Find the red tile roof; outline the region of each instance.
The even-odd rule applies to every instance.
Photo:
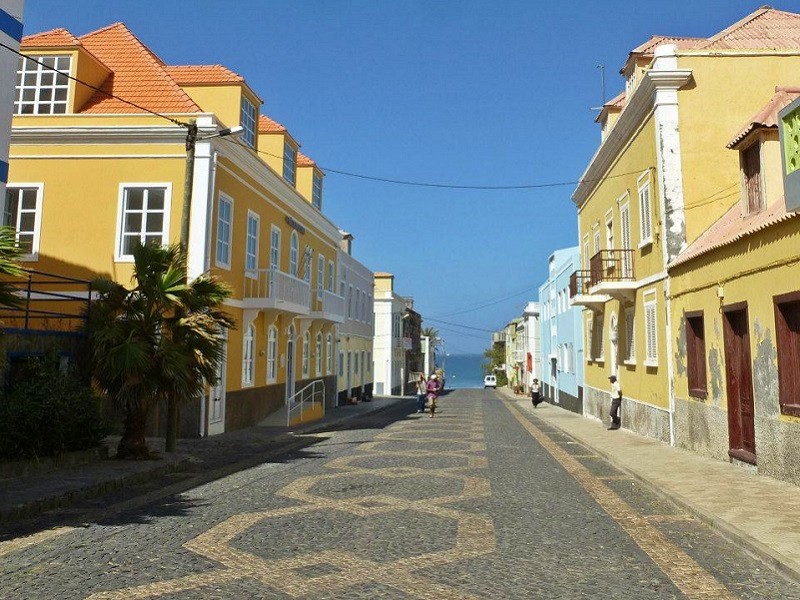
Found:
[[[221,65],[216,65],[191,65],[167,66],[165,71],[180,85],[205,84],[244,83],[244,78],[231,70]]]
[[[705,49],[800,49],[800,14],[793,13],[777,10],[765,5],[736,23],[708,39],[700,48]]]
[[[258,133],[286,133],[288,129],[276,121],[265,115],[260,115],[258,123]]]
[[[298,151],[296,162],[297,166],[302,167],[315,167],[316,165],[315,161]]]
[[[121,23],[117,23],[79,37],[80,42],[113,72],[100,88],[104,91],[123,98],[155,112],[168,113],[184,113],[201,112],[201,110],[167,72],[165,64]],[[99,92],[93,95],[80,111],[86,113],[129,113],[140,112],[135,107]]]
[[[782,197],[765,210],[754,215],[744,216],[738,202],[682,252],[675,259],[668,267],[671,268],[687,262],[711,251],[731,244],[745,237],[774,225],[800,216],[800,212],[786,212],[784,198]]]
[[[727,148],[733,149],[753,131],[758,128],[765,127],[770,128],[778,126],[778,112],[800,96],[800,87],[776,87],[775,93],[769,102],[757,113],[753,116],[739,133],[727,144]]]
[[[629,53],[631,54],[652,54],[654,50],[658,45],[665,44],[674,44],[680,49],[686,49],[695,48],[708,40],[706,38],[688,37],[677,37],[669,36],[655,35]]]
[[[53,47],[80,46],[81,42],[70,32],[66,29],[62,28],[57,28],[51,30],[22,37],[21,46],[22,49],[43,47]]]

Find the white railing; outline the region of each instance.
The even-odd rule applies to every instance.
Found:
[[[345,315],[345,299],[344,297],[327,290],[321,290],[317,290],[318,297],[321,301],[322,305],[322,309],[326,314],[337,316],[343,319]]]
[[[287,427],[292,425],[293,416],[299,417],[299,422],[302,422],[303,414],[309,412],[317,412],[321,411],[320,416],[324,416],[325,408],[325,389],[323,380],[317,380],[310,383],[294,394],[289,400],[287,410]]]
[[[310,283],[276,269],[269,268],[246,272],[244,294],[245,298],[269,299],[278,302],[289,302],[301,306],[310,307]]]

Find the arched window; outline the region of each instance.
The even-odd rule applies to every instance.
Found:
[[[252,385],[253,383],[255,332],[255,328],[253,324],[250,324],[247,328],[244,335],[243,344],[242,380],[242,385]]]
[[[316,335],[315,354],[315,367],[316,375],[318,376],[322,374],[322,336],[321,332]]]
[[[306,331],[303,337],[302,354],[302,375],[307,378],[309,375],[309,362],[310,340],[310,334]]]
[[[333,352],[332,335],[328,333],[326,341],[326,374],[331,375],[333,371]]]
[[[267,383],[275,383],[277,370],[276,367],[277,345],[278,332],[276,327],[274,325],[269,328],[267,350]]]
[[[296,277],[298,269],[298,263],[299,241],[297,232],[293,231],[290,238],[290,274]]]

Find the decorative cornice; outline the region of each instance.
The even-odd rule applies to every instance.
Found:
[[[75,126],[53,127],[28,127],[16,126],[11,129],[11,144],[42,145],[113,144],[168,144],[183,143],[186,137],[186,128],[172,125],[170,126]]]
[[[691,79],[692,71],[688,69],[662,70],[652,69],[646,72],[641,82],[629,98],[626,106],[616,123],[593,157],[580,179],[581,181],[572,196],[573,201],[579,208],[604,179],[606,173],[633,134],[656,105],[656,94],[660,91],[677,91]]]

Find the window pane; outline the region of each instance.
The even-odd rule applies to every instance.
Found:
[[[141,213],[128,213],[125,218],[125,222],[124,231],[127,233],[140,233],[142,230],[142,217]]]
[[[127,208],[131,210],[141,210],[143,206],[143,202],[144,190],[142,189],[132,188],[127,190]]]
[[[56,58],[58,57],[52,56],[46,56],[42,57],[39,57],[39,61],[45,65],[46,67],[55,68],[56,64]]]
[[[37,191],[34,189],[23,189],[22,192],[22,208],[25,210],[35,210],[36,206],[36,201]]]
[[[33,234],[25,234],[21,233],[18,237],[18,243],[20,250],[24,253],[29,254],[33,252]]]
[[[162,233],[163,229],[163,213],[149,213],[147,216],[147,224],[146,231],[149,233]]]
[[[148,208],[151,210],[164,210],[164,202],[165,190],[163,189],[158,188],[154,189],[148,189]]]
[[[52,100],[53,93],[53,89],[44,89],[40,90],[40,101],[46,101],[48,102]]]
[[[20,221],[19,232],[33,232],[35,223],[35,213],[31,212],[23,212],[20,217]]]
[[[43,72],[40,79],[40,83],[42,87],[54,85],[55,79],[55,73],[51,72]]]
[[[35,89],[24,89],[23,92],[22,96],[22,100],[27,102],[31,102],[35,100]]]
[[[55,98],[53,98],[57,101],[66,101],[67,97],[67,92],[69,91],[65,88],[61,88],[63,89],[56,89],[55,92]]]
[[[144,239],[144,244],[153,244],[159,246],[162,244],[162,236],[160,235],[147,235]]]
[[[139,241],[139,236],[125,235],[123,239],[122,255],[131,255],[134,249]]]

